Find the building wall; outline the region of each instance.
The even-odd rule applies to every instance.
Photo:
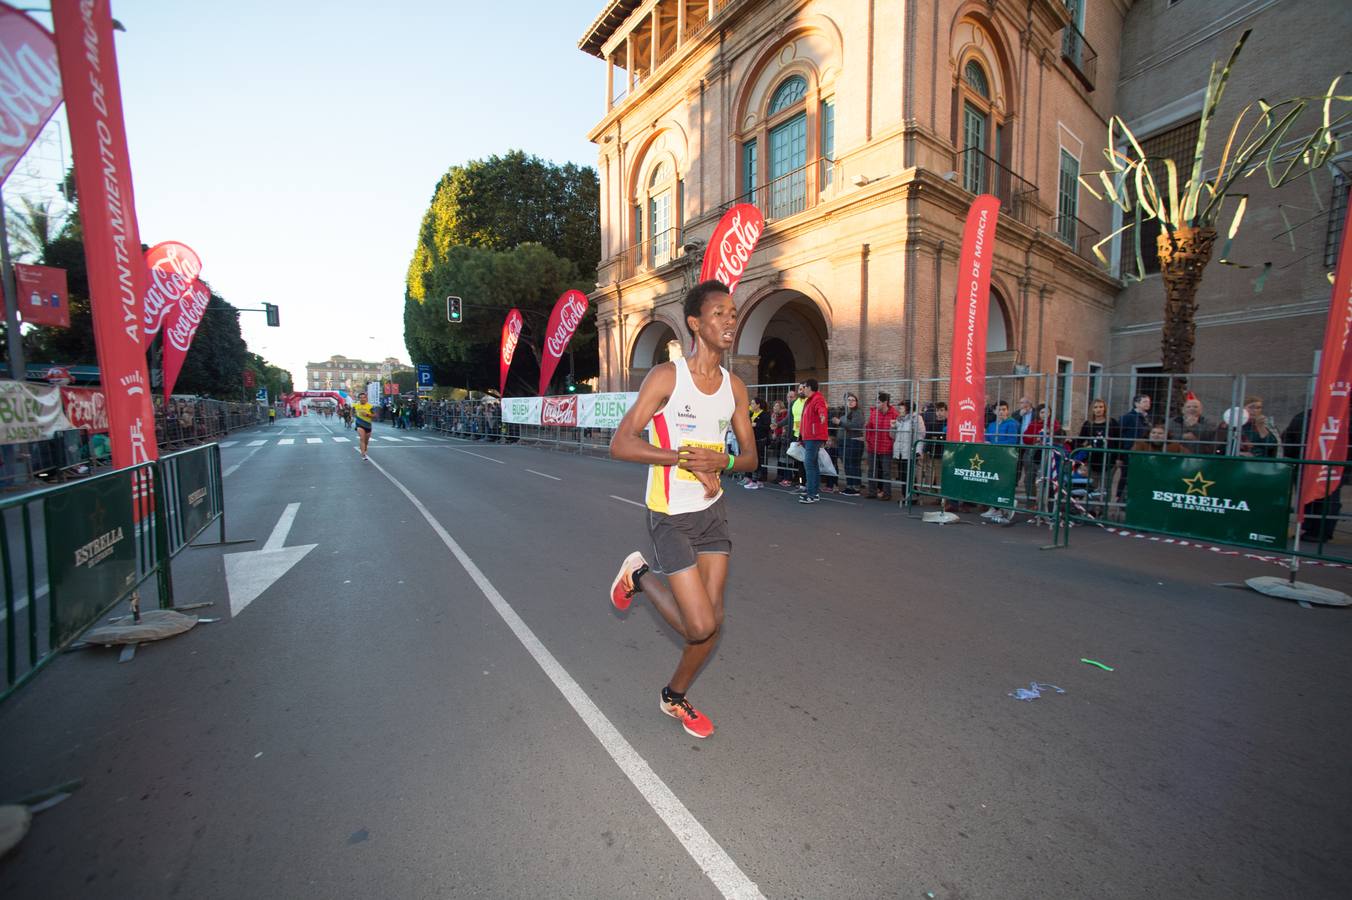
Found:
[[[1211,60],[1225,60],[1244,29],[1253,31],[1234,69],[1209,139],[1206,165],[1214,172],[1231,123],[1243,107],[1262,97],[1270,101],[1322,93],[1348,62],[1347,38],[1352,32],[1352,5],[1336,0],[1304,0],[1300,3],[1271,0],[1211,0],[1205,3],[1138,0],[1128,14],[1122,38],[1124,64],[1116,94],[1120,113],[1141,140],[1199,114]],[[1245,179],[1239,190],[1249,194],[1248,210],[1230,256],[1245,269],[1213,262],[1206,269],[1199,295],[1194,373],[1310,372],[1323,335],[1330,296],[1324,254],[1336,166],[1330,166],[1313,177],[1273,192],[1261,176]],[[1114,317],[1110,364],[1117,369],[1158,362],[1164,291],[1157,274],[1122,290]],[[1291,379],[1283,388],[1271,379],[1267,407],[1283,423],[1304,404],[1300,382]],[[1310,109],[1291,134],[1306,133],[1316,122],[1317,109]],[[1345,156],[1340,165],[1343,171],[1352,171]]]
[[[1117,283],[1087,259],[1089,240],[1070,248],[1054,235],[1060,147],[1071,149],[1087,171],[1113,103],[1118,37],[1126,6],[1116,0],[1092,0],[1084,31],[1098,53],[1095,91],[1088,90],[1061,59],[1061,29],[1067,16],[1059,0],[1022,5],[948,2],[917,4],[893,0],[733,0],[592,128],[601,182],[603,259],[593,300],[597,303],[603,389],[635,389],[668,337],[685,337],[678,303],[695,277],[699,248],[655,267],[636,263],[632,207],[659,164],[680,174],[679,244],[706,241],[722,211],[742,194],[741,143],[763,129],[769,95],[792,72],[806,78],[809,142],[817,133],[820,100],[835,98],[835,155],[829,184],[823,168],[809,170],[808,210],[771,219],[737,293],[743,323],[730,365],[749,382],[755,382],[762,337],[801,343],[819,333],[822,353],[805,352],[795,376],[844,381],[935,377],[947,373],[959,244],[971,193],[962,189],[959,167],[960,106],[954,99],[963,65],[975,53],[991,80],[991,117],[1006,126],[998,160],[1036,189],[1017,208],[1007,203],[997,235],[995,283],[1010,336],[1009,352],[992,356],[996,367],[1051,371],[1058,352],[1080,363],[1105,360]],[[1112,217],[1082,193],[1078,213],[1086,227],[1107,235]],[[651,24],[644,6],[621,29]]]

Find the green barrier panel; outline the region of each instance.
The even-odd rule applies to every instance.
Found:
[[[1286,547],[1294,466],[1282,462],[1244,458],[1140,454],[1131,458],[1124,526],[1133,528],[1250,547],[1281,550]]]
[[[184,543],[189,542],[206,528],[215,517],[210,461],[208,455],[213,450],[209,445],[194,451],[176,455],[175,466],[179,522]]]
[[[106,608],[137,584],[137,532],[133,514],[133,470],[123,470],[115,475],[67,486],[48,495],[43,502],[46,527],[52,645],[58,647],[90,625]]]
[[[1019,457],[1018,446],[950,442],[945,444],[942,461],[941,478],[941,495],[946,498],[996,507],[1011,508],[1015,506],[1015,499]]]

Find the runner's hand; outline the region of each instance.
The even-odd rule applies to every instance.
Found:
[[[727,453],[696,446],[683,446],[678,449],[679,458],[678,467],[696,473],[712,473],[716,475],[727,468],[728,458]]]
[[[705,488],[704,499],[712,499],[717,496],[721,488],[719,475],[716,473],[710,473],[702,471],[692,472],[695,476]]]

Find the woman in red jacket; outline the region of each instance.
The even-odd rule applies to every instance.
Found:
[[[873,483],[874,494],[878,499],[891,500],[892,475],[893,425],[898,416],[898,411],[890,404],[890,394],[881,391],[877,396],[878,404],[870,410],[864,433],[865,444],[869,459],[869,478]]]

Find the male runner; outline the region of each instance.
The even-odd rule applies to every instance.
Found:
[[[660,711],[680,720],[687,734],[705,739],[715,732],[712,723],[691,705],[684,694],[713,649],[724,617],[724,596],[731,546],[719,474],[755,471],[759,462],[748,411],[748,396],[745,384],[719,364],[733,343],[737,319],[736,306],[723,283],[706,280],[687,293],[683,309],[687,328],[695,339],[692,355],[656,366],[646,375],[636,401],[619,425],[609,446],[612,458],[648,464],[647,517],[655,561],[651,569],[637,550],[625,559],[611,587],[610,600],[617,609],[627,610],[634,594],[643,592],[668,624],[686,640],[674,675],[661,692]],[[740,452],[734,456],[724,451],[724,436],[731,422]]]
[[[368,402],[367,398],[363,393],[353,405],[353,413],[359,441],[359,451],[363,460],[368,460],[367,449],[372,430],[373,406]]]

